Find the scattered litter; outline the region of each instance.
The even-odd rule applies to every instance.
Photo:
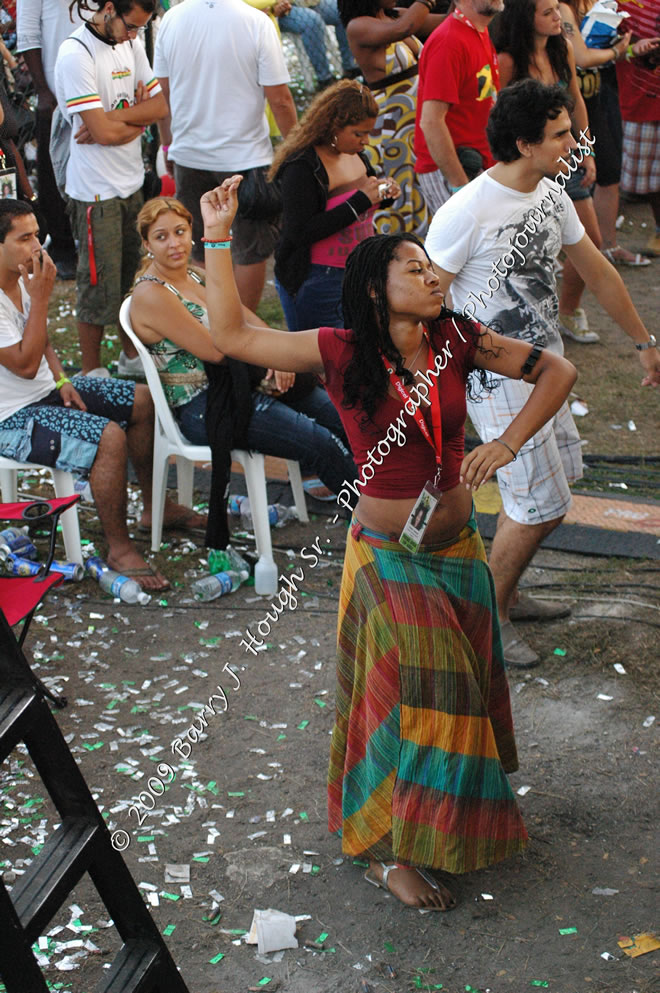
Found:
[[[600,957],[606,961],[616,961],[616,957],[612,955],[608,952],[605,952],[601,953]]]
[[[614,698],[611,696],[601,693],[597,694],[597,699],[603,701],[612,701]]]
[[[296,926],[296,921],[293,916],[274,909],[261,910],[255,909],[250,930],[245,940],[249,944],[258,944],[258,954],[262,955],[288,948],[299,948],[298,942],[295,936]]]
[[[582,417],[587,415],[589,413],[589,409],[587,405],[580,399],[576,399],[571,403],[570,408],[571,411],[574,416]]]
[[[633,432],[637,430],[634,420],[630,419],[628,422],[627,426],[629,431]]]
[[[618,942],[619,947],[630,957],[637,957],[660,948],[660,941],[653,933],[643,933],[634,936],[633,938],[626,937],[622,937]]]
[[[555,648],[552,654],[563,657],[566,656],[567,652],[565,649],[559,648]]]
[[[190,882],[190,866],[187,864],[165,864],[165,872],[164,881],[170,883],[178,883],[182,884]]]
[[[615,671],[620,674],[626,674],[626,671],[624,667],[621,663],[614,663],[613,667],[614,667]]]
[[[627,484],[623,482],[609,482],[608,485],[611,488],[618,488],[623,490],[627,490],[628,488]]]
[[[571,927],[567,928],[559,929],[559,934],[562,935],[576,934],[577,932],[577,928],[575,927]]]
[[[549,982],[545,980],[534,980],[530,982],[531,986],[536,987],[549,988]]]
[[[494,899],[493,895],[488,893],[481,893],[481,899],[485,901],[489,901]]]
[[[531,789],[532,787],[528,785],[523,785],[525,786],[521,786],[517,791],[517,794],[521,796],[525,796]]]
[[[592,895],[607,896],[611,896],[619,893],[619,889],[607,888],[596,887],[592,889]]]
[[[647,728],[651,727],[655,720],[655,716],[651,715],[646,717],[642,723],[643,728]]]
[[[622,429],[622,425],[618,424],[610,424],[610,428],[614,430],[620,430]]]

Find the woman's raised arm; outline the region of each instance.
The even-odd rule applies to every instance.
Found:
[[[250,363],[292,372],[322,372],[323,366],[318,341],[318,329],[293,333],[254,326],[245,319],[234,277],[229,246],[231,238],[230,229],[238,207],[237,193],[242,177],[237,175],[224,181],[221,186],[203,195],[200,202],[204,228],[208,312],[211,338],[217,349],[230,356]]]

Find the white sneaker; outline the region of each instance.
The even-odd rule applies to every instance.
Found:
[[[91,378],[108,378],[112,375],[106,367],[98,367],[84,374],[84,375]]]
[[[122,349],[119,356],[117,372],[118,376],[145,378],[144,369],[139,354],[132,358],[128,358]]]
[[[576,308],[572,315],[563,314],[559,313],[559,319],[560,331],[562,335],[580,343],[595,343],[601,341],[598,333],[589,329],[588,320],[585,312],[583,308]]]

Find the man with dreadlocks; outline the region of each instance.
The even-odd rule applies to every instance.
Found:
[[[74,5],[84,23],[61,45],[55,68],[55,81],[58,103],[63,116],[73,124],[65,187],[73,231],[79,245],[77,277],[77,314],[83,373],[107,377],[108,371],[100,366],[100,351],[104,326],[118,323],[119,304],[130,289],[140,258],[140,242],[136,228],[136,217],[143,203],[144,170],[140,139],[145,126],[165,117],[169,109],[137,35],[153,16],[156,0],[118,0],[98,3],[93,0],[75,0]],[[123,351],[118,362],[120,374],[141,374],[142,368],[134,346],[120,327]]]
[[[339,611],[336,710],[329,769],[329,828],[341,835],[344,853],[369,859],[368,882],[387,889],[408,906],[441,911],[455,905],[451,891],[428,872],[461,873],[484,867],[523,850],[528,837],[506,775],[518,766],[493,586],[473,514],[472,495],[561,406],[576,377],[571,363],[545,350],[529,372],[530,345],[503,337],[445,308],[437,275],[420,242],[411,234],[369,237],[348,256],[343,291],[343,310],[348,330],[326,328],[288,333],[249,325],[244,318],[231,267],[229,233],[237,205],[238,175],[202,197],[210,332],[216,347],[232,357],[295,371],[324,373],[328,391],[340,414],[357,466],[359,499],[348,535]],[[523,379],[534,386],[529,401],[499,438],[478,447],[463,459],[466,383],[472,370]]]

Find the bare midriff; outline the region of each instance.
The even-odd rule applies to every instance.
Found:
[[[442,494],[442,498],[434,512],[424,536],[424,544],[447,541],[457,536],[470,518],[472,506],[472,492],[465,488],[465,484],[460,484]],[[356,519],[365,527],[380,533],[398,538],[418,497],[398,499],[386,499],[362,494],[355,510]]]

